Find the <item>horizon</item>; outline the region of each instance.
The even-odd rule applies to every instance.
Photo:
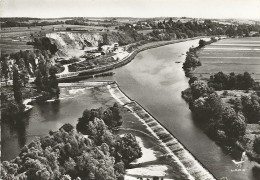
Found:
[[[163,16],[145,17],[141,17],[127,16],[123,17],[117,16],[95,16],[97,17],[89,16],[79,16],[57,17],[38,17],[30,16],[32,17],[26,16],[19,16],[21,17],[13,16],[8,16],[4,17],[0,17],[0,19],[7,18],[20,18],[43,19],[58,19],[75,18],[92,18],[96,19],[101,18],[116,18],[121,19],[128,18],[139,19],[137,18],[144,19],[162,18],[168,18],[189,19],[202,19],[219,20],[247,20],[256,21],[260,21],[260,18],[257,19],[256,17],[255,19],[249,18],[214,18],[208,17],[210,18],[200,17],[194,17],[176,16]]]
[[[97,18],[150,18],[177,17],[179,18],[184,17],[191,18],[214,19],[233,19],[256,20],[260,20],[260,0],[252,0],[248,1],[242,0],[182,0],[183,1],[175,0],[120,0],[0,0],[0,15],[2,18],[17,17],[40,18],[42,19],[74,17]]]

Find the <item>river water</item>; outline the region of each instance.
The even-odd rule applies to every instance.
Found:
[[[186,78],[182,69],[182,62],[184,61],[186,51],[192,46],[197,46],[199,40],[191,40],[144,51],[138,54],[132,62],[120,68],[113,70],[115,75],[111,77],[102,77],[91,80],[115,80],[123,91],[132,99],[138,102],[155,117],[184,144],[195,157],[211,172],[218,178],[226,177],[230,180],[254,180],[251,169],[255,163],[247,161],[243,167],[246,171],[238,172],[231,171],[237,169],[232,162],[232,158],[210,139],[204,133],[192,119],[192,115],[186,103],[181,97],[181,91],[188,88],[188,79]],[[73,100],[60,101],[59,103],[44,103],[40,105],[36,105],[27,117],[30,124],[24,125],[24,130],[17,131],[15,136],[11,136],[10,130],[2,131],[2,138],[6,138],[2,154],[2,158],[7,160],[17,155],[22,145],[29,142],[36,135],[46,135],[50,129],[57,129],[61,124],[69,122],[75,125],[77,119],[85,108],[94,108],[100,106],[100,102],[96,102],[94,97],[89,94]],[[13,148],[12,152],[7,150]]]

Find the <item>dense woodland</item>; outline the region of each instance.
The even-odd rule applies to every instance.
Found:
[[[214,88],[209,86],[210,83],[203,81],[199,80],[190,81],[190,88],[182,92],[183,97],[189,104],[189,106],[195,117],[196,121],[202,122],[205,130],[208,135],[223,145],[227,147],[236,144],[238,140],[242,138],[245,134],[247,124],[256,124],[260,122],[260,98],[258,94],[254,93],[250,96],[243,96],[240,98],[232,99],[229,105],[223,102],[220,96],[215,92]],[[259,143],[259,137],[255,139],[254,151],[260,155],[260,152],[258,147]]]
[[[161,22],[157,22],[159,23],[153,27],[156,28],[150,35],[158,39],[164,40],[168,40],[174,37],[179,39],[182,38],[194,37],[208,35],[206,36],[217,35],[226,35],[230,37],[241,36],[249,36],[250,31],[256,31],[259,35],[260,30],[260,26],[258,25],[226,25],[215,22],[213,22],[210,20],[206,20],[202,23],[198,23],[197,21],[191,21],[183,23],[179,20],[176,22],[174,22],[171,17],[169,20],[165,20]]]
[[[56,45],[52,44],[48,38],[35,38],[33,43],[37,49],[33,51],[28,50],[10,54],[2,54],[0,58],[1,60],[1,67],[2,79],[8,84],[9,81],[13,81],[12,89],[2,87],[1,95],[1,99],[2,117],[4,119],[15,119],[15,117],[22,114],[25,108],[23,102],[26,98],[35,97],[33,96],[44,97],[41,99],[49,99],[53,97],[59,97],[59,93],[58,82],[55,74],[57,73],[58,69],[54,64],[51,59],[53,55],[57,50]],[[34,85],[29,82],[30,78],[36,77]]]
[[[129,163],[142,156],[141,149],[138,144],[135,137],[131,134],[126,134],[122,136],[115,135],[111,129],[122,124],[121,116],[120,116],[117,103],[110,107],[101,114],[101,108],[93,110],[85,110],[77,125],[78,133],[71,124],[65,124],[57,131],[50,131],[49,135],[45,137],[36,139],[28,145],[24,147],[18,157],[11,161],[3,161],[1,169],[1,178],[8,180],[40,180],[44,179],[53,180],[110,180],[123,179],[124,169],[129,166]],[[80,123],[84,123],[84,129],[78,129],[81,127]],[[105,120],[100,119],[100,117],[104,118]],[[81,131],[85,136],[80,133]]]

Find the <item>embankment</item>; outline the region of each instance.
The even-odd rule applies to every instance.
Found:
[[[154,48],[171,44],[182,42],[190,40],[198,39],[199,38],[203,38],[204,36],[202,37],[198,37],[183,39],[167,41],[161,41],[148,43],[141,46],[140,46],[132,52],[126,57],[121,60],[115,62],[110,64],[98,67],[91,69],[75,72],[67,74],[63,74],[62,76],[58,77],[58,81],[61,82],[72,82],[76,81],[81,80],[84,78],[91,78],[91,75],[104,72],[107,71],[120,67],[127,64],[133,60],[137,54],[143,51]]]
[[[107,86],[112,97],[131,112],[135,116],[146,126],[148,131],[160,142],[160,146],[166,151],[169,159],[169,161],[174,161],[181,170],[186,175],[185,179],[196,179],[205,180],[216,179],[201,163],[196,160],[194,156],[175,138],[173,134],[172,134],[157,120],[139,104],[131,99],[125,94],[121,91],[117,83],[112,83]]]

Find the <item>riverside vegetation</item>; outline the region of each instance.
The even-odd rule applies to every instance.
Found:
[[[0,21],[4,31],[9,29],[27,27],[30,33],[25,34],[28,40],[25,44],[33,46],[34,50],[24,50],[16,51],[17,47],[12,53],[4,53],[6,48],[10,52],[10,46],[5,47],[5,43],[10,41],[10,37],[3,36],[4,43],[1,55],[1,68],[2,80],[7,82],[13,78],[13,66],[18,64],[18,73],[25,87],[20,88],[22,93],[23,99],[41,95],[47,99],[58,95],[59,91],[56,84],[49,81],[56,81],[54,75],[49,73],[49,69],[55,67],[56,69],[51,72],[61,72],[65,69],[62,65],[54,60],[59,50],[59,46],[51,41],[46,35],[50,31],[55,32],[55,27],[51,25],[57,25],[61,24],[65,31],[77,32],[77,27],[87,26],[93,25],[93,21],[85,18],[57,19],[57,21],[42,21],[36,18],[1,18]],[[194,37],[198,36],[213,35],[244,36],[249,36],[251,31],[260,33],[260,25],[250,25],[240,24],[236,26],[223,24],[209,20],[205,20],[201,22],[194,20],[186,22],[181,19],[177,20],[173,18],[156,21],[152,19],[145,20],[145,24],[142,20],[137,21],[136,25],[127,23],[121,23],[115,19],[100,21],[94,26],[102,26],[105,28],[115,27],[114,31],[109,30],[101,33],[102,39],[98,44],[107,45],[111,40],[119,42],[119,46],[128,45],[128,51],[133,51],[140,45],[155,41],[161,41]],[[1,98],[3,102],[2,109],[8,113],[8,109],[15,109],[20,113],[24,109],[21,102],[13,101],[13,91],[9,88],[2,88]],[[30,77],[35,78],[35,83],[37,90],[28,84]],[[192,62],[196,64],[192,65],[188,63],[184,65],[186,69],[199,64],[199,62]],[[139,33],[147,29],[151,30],[147,34]],[[89,65],[89,60],[81,64],[84,66]],[[82,42],[86,46],[90,46],[89,42]],[[41,27],[40,29],[32,30],[34,27]],[[14,36],[16,41],[16,35],[11,33],[11,37]],[[90,67],[95,67],[95,61],[94,66],[90,62]],[[91,33],[87,29],[84,33]],[[193,56],[194,52],[190,52],[190,56]],[[65,25],[73,25],[68,28]],[[27,32],[27,30],[21,29],[21,31]],[[20,37],[21,44],[23,42]],[[51,29],[47,27],[53,27]],[[51,79],[48,79],[49,75]]]
[[[58,82],[55,74],[58,72],[58,68],[50,60],[57,50],[55,45],[51,43],[48,38],[41,38],[36,40],[38,49],[34,51],[22,51],[10,54],[9,55],[5,54],[1,56],[1,66],[2,78],[4,79],[6,86],[1,88],[1,99],[2,103],[1,105],[2,115],[3,119],[8,119],[10,118],[14,120],[17,115],[21,115],[24,111],[25,107],[22,100],[33,97],[38,97],[37,99],[45,100],[54,97],[59,98],[59,93]],[[34,86],[30,81],[30,77],[35,77]],[[8,83],[12,82],[10,86],[14,88],[9,88]]]
[[[2,162],[1,175],[4,179],[28,179],[32,180],[43,179],[60,179],[64,180],[75,179],[121,179],[125,168],[135,159],[141,156],[141,151],[133,135],[129,134],[120,137],[113,134],[113,130],[117,127],[121,125],[121,119],[117,112],[117,107],[116,105],[104,111],[98,110],[85,111],[79,122],[85,129],[80,129],[81,126],[77,126],[78,134],[71,125],[66,124],[56,132],[52,132],[44,138],[36,139],[22,150],[18,157],[9,162]],[[35,97],[43,101],[54,97],[57,98],[59,94],[58,82],[55,73],[63,71],[63,67],[53,59],[58,55],[59,47],[49,38],[45,37],[47,33],[55,31],[55,27],[50,25],[60,25],[62,31],[90,33],[90,31],[80,29],[94,24],[89,24],[85,18],[74,18],[65,21],[65,27],[63,20],[54,22],[36,22],[40,19],[16,18],[0,18],[3,31],[13,31],[12,27],[18,29],[25,26],[30,33],[25,33],[28,40],[21,48],[24,47],[29,49],[18,51],[16,46],[13,53],[11,46],[3,46],[3,51],[8,53],[1,53],[1,74],[2,80],[7,86],[1,88],[1,116],[12,116],[6,120],[13,119],[15,122],[20,120],[19,116],[24,112],[25,107],[23,103],[24,99]],[[113,27],[102,33],[103,40],[102,45],[109,44],[108,37],[116,38],[120,46],[129,44],[128,51],[132,51],[138,48],[138,46],[151,42],[164,41],[200,36],[218,35],[239,36],[249,36],[251,31],[258,32],[254,35],[259,35],[260,29],[260,25],[226,25],[208,20],[201,22],[194,20],[186,22],[171,18],[163,20],[155,21],[153,19],[147,20],[147,24],[143,27],[142,22],[137,22],[137,26],[127,23],[118,23],[113,19],[103,24],[100,23],[94,26]],[[232,134],[232,140],[243,134],[243,128],[244,122],[240,123],[235,123],[240,129],[234,132],[227,132],[223,129],[224,135]],[[151,28],[148,34],[141,33],[148,28]],[[212,99],[218,99],[217,95],[213,92]],[[235,119],[239,119],[240,116],[235,115]],[[188,69],[194,65],[187,65]],[[11,43],[10,38],[6,42]],[[197,66],[200,63],[193,63]],[[20,43],[24,43],[20,38]],[[34,78],[34,82],[29,81]],[[12,85],[7,84],[12,81]],[[88,45],[87,41],[84,46]],[[83,134],[87,134],[83,138]]]
[[[20,179],[37,180],[43,179],[58,180],[68,180],[72,179],[79,180],[92,180],[96,179],[103,180],[107,180],[124,179],[123,175],[126,167],[128,167],[131,162],[142,156],[141,149],[136,140],[135,136],[128,134],[121,136],[114,134],[112,129],[121,125],[122,121],[119,111],[118,105],[114,104],[113,106],[103,111],[102,108],[89,110],[85,110],[82,116],[78,121],[77,128],[78,132],[76,132],[73,126],[69,124],[64,124],[57,132],[50,131],[49,135],[45,137],[36,139],[22,149],[20,154],[12,162],[4,161],[1,166],[1,178],[8,180]]]
[[[231,74],[225,74],[222,72],[212,75],[206,80],[201,80],[190,73],[191,68],[195,68],[198,64],[201,65],[196,54],[197,51],[202,47],[201,44],[205,44],[202,39],[199,46],[195,48],[191,48],[186,57],[183,67],[188,77],[190,78],[189,83],[190,87],[182,92],[182,97],[189,103],[189,107],[193,113],[195,121],[200,122],[200,123],[207,134],[218,143],[227,150],[232,152],[233,147],[240,150],[246,151],[249,158],[260,163],[260,153],[259,149],[260,145],[260,135],[257,134],[250,139],[245,139],[246,130],[248,125],[260,124],[260,84],[254,80],[248,72],[241,74],[229,73]],[[227,91],[239,91],[237,90],[243,91],[248,94],[229,99],[228,102],[224,102],[221,98],[227,96],[229,92]],[[259,170],[259,165],[257,165],[252,169],[256,174]],[[223,94],[221,96],[216,92],[224,90]],[[251,146],[247,145],[249,141],[253,141]]]

